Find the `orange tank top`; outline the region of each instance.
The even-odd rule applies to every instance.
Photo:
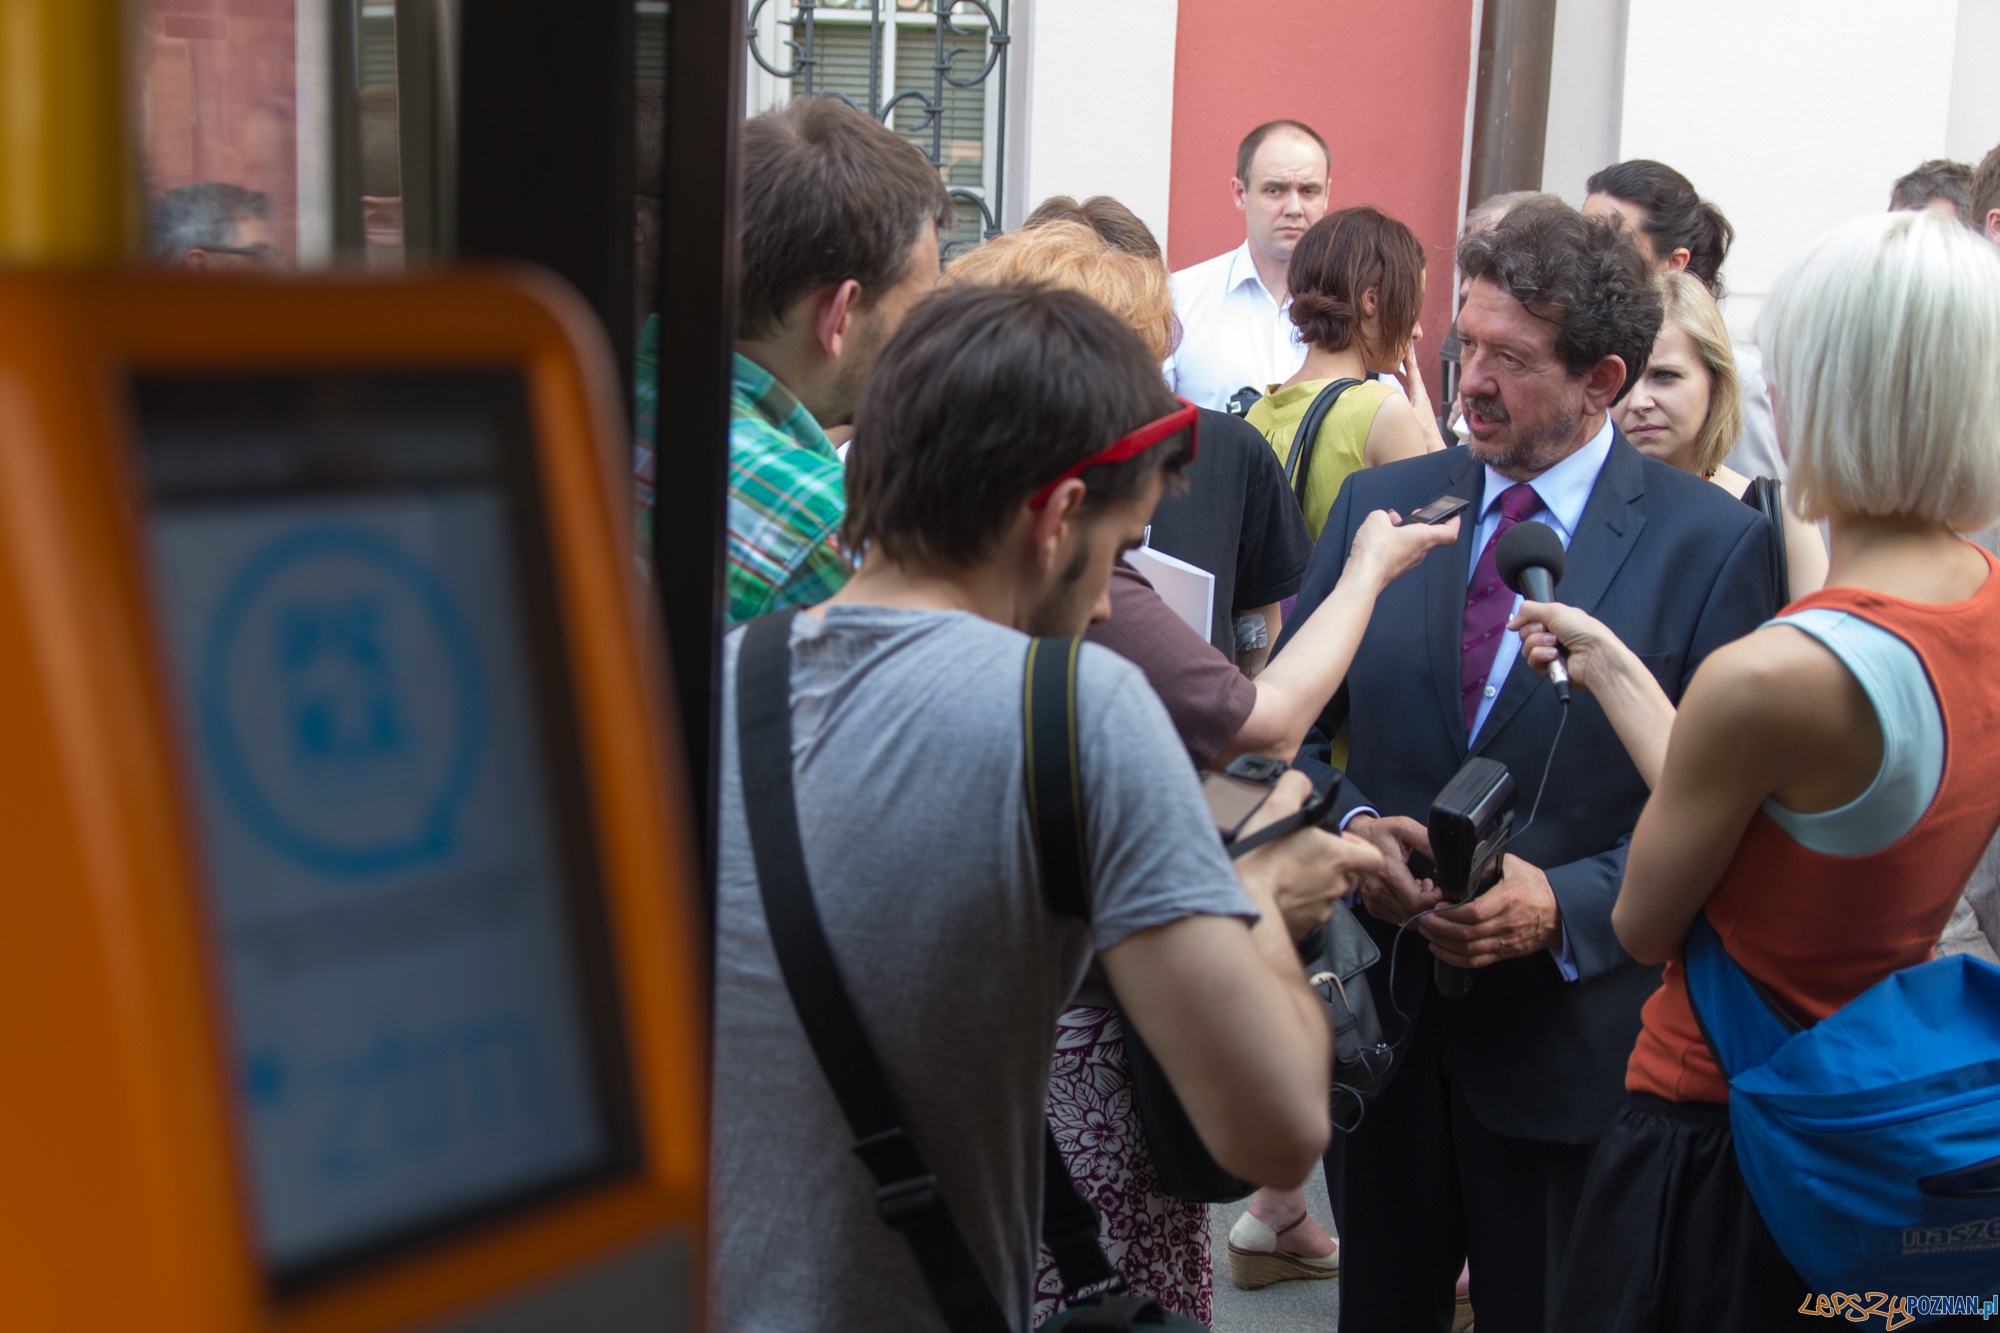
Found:
[[[1818,1022],[1893,972],[1929,960],[1969,877],[2000,823],[2000,584],[1993,555],[1987,554],[1988,578],[1971,598],[1951,604],[1922,604],[1850,588],[1827,589],[1790,605],[1788,613],[1819,606],[1846,611],[1898,636],[1916,652],[1928,673],[1941,710],[1946,750],[1938,791],[1917,824],[1889,847],[1856,857],[1810,851],[1759,810],[1704,910],[1732,957],[1800,1020]],[[1642,1010],[1642,1030],[1628,1065],[1626,1088],[1678,1102],[1726,1102],[1729,1093],[1690,1007],[1682,959],[1674,958],[1665,967],[1663,983]]]

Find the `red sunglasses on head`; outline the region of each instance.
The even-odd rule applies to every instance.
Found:
[[[1192,462],[1198,448],[1199,408],[1186,399],[1175,396],[1181,406],[1173,412],[1146,424],[1123,436],[1104,449],[1087,457],[1063,471],[1036,492],[1028,503],[1031,509],[1039,510],[1045,507],[1054,490],[1065,481],[1078,476],[1087,469],[1127,461],[1183,430],[1191,435],[1187,461]]]

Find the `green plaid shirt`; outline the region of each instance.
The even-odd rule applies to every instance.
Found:
[[[727,501],[726,618],[733,625],[788,606],[818,603],[840,590],[853,568],[838,545],[837,533],[844,516],[844,466],[816,420],[790,392],[761,367],[737,353],[731,387],[730,463]]]

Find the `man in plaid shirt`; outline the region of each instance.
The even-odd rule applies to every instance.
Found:
[[[781,608],[821,602],[843,587],[855,563],[836,538],[845,513],[843,466],[824,429],[849,423],[867,372],[906,312],[934,287],[939,275],[939,230],[951,226],[952,205],[937,171],[911,143],[835,97],[799,99],[747,122],[743,138],[742,280],[732,394],[727,516],[726,615],[732,625]]]

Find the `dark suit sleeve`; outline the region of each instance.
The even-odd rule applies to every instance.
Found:
[[[1354,541],[1354,482],[1358,472],[1344,480],[1308,564],[1294,609],[1273,649],[1273,659],[1282,652],[1304,622],[1331,593],[1338,583]],[[1346,719],[1350,694],[1344,682],[1325,707],[1317,725],[1309,731],[1292,765],[1307,774],[1321,791],[1338,772],[1330,763],[1330,739]],[[1373,803],[1342,775],[1343,785],[1336,806],[1343,822],[1350,811]]]
[[[1712,651],[1756,629],[1770,615],[1776,602],[1768,555],[1768,524],[1760,515],[1739,536],[1712,585],[1690,642],[1683,675],[1674,691],[1676,703],[1700,663]],[[1558,904],[1580,981],[1604,975],[1633,961],[1617,940],[1611,926],[1611,912],[1622,884],[1630,834],[1613,848],[1599,855],[1545,870]]]

